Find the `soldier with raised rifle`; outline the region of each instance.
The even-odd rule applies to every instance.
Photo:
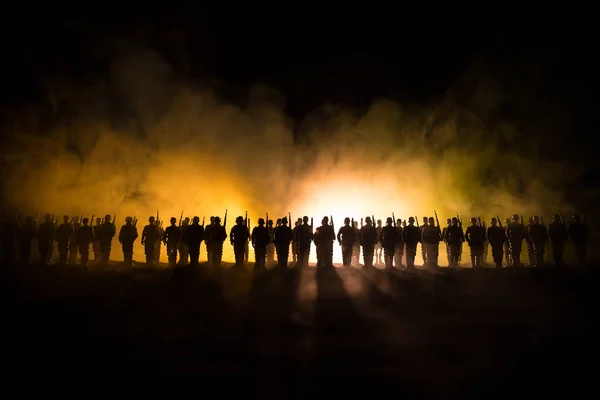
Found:
[[[73,227],[69,221],[70,217],[67,215],[63,215],[63,223],[57,228],[55,236],[55,240],[57,244],[59,256],[59,264],[66,264],[68,256],[69,246],[70,241],[73,234]]]
[[[447,241],[447,231],[449,227],[450,227],[452,223],[452,219],[449,218],[446,220],[447,224],[443,229],[442,232],[442,240],[445,244],[446,248],[446,252],[447,256],[448,266],[452,265],[451,261],[450,252],[450,247]]]
[[[146,259],[146,264],[150,266],[154,264],[156,242],[160,240],[160,232],[158,227],[154,216],[149,216],[149,224],[145,226],[142,232],[141,243],[144,246]]]
[[[326,215],[322,220],[322,224],[319,228],[320,232],[319,242],[320,240],[321,258],[322,262],[321,265],[325,267],[333,267],[333,244],[336,239],[336,237],[333,224],[333,220],[330,220]]]
[[[288,221],[286,217],[281,218],[281,224],[276,231],[274,240],[276,248],[278,264],[280,268],[287,268],[289,255],[290,244],[293,238],[293,233],[291,228],[287,225]]]
[[[394,264],[398,269],[403,267],[402,261],[404,253],[404,245],[402,220],[397,218],[395,227],[397,231],[396,237],[395,254],[394,259]]]
[[[441,231],[439,226],[439,222],[436,227],[436,223],[433,217],[430,217],[428,221],[428,225],[422,230],[423,234],[422,241],[426,246],[427,252],[427,268],[438,268],[439,250],[439,244],[441,240]],[[437,219],[437,212],[436,217]]]
[[[298,235],[300,228],[302,224],[302,218],[298,218],[293,229],[292,253],[293,255],[293,263],[296,265],[298,262]]]
[[[77,264],[78,247],[76,237],[76,233],[78,229],[79,229],[81,225],[79,217],[75,216],[72,223],[73,233],[69,241],[69,263],[73,265]]]
[[[214,220],[214,224],[210,230],[210,242],[212,249],[212,261],[213,266],[219,267],[222,265],[223,245],[224,241],[227,239],[227,235],[225,226],[221,225],[221,220],[219,216],[215,216]]]
[[[187,248],[189,249],[190,265],[197,266],[199,261],[200,251],[201,244],[204,237],[205,232],[203,226],[199,224],[199,217],[195,216],[191,225],[189,225],[186,229],[182,231],[182,241],[186,243]]]
[[[111,223],[111,216],[107,214],[104,218],[104,223],[99,226],[98,231],[98,239],[100,243],[101,255],[100,263],[103,265],[107,265],[109,261],[111,251],[111,247],[112,241],[116,233],[116,229],[113,220]]]
[[[310,226],[308,223],[309,219],[306,215],[303,218],[303,223],[300,228],[298,232],[298,242],[299,260],[299,264],[304,267],[307,267],[309,263],[310,249],[311,243],[313,239],[313,233],[312,222]]]
[[[531,228],[535,223],[534,219],[533,217],[529,217],[527,226],[525,229],[525,241],[527,245],[527,253],[529,262],[528,266],[530,267],[534,267],[535,265],[535,255],[533,241],[531,240],[529,232]]]
[[[506,235],[504,230],[502,226],[498,226],[499,219],[495,218],[491,218],[491,226],[487,230],[487,237],[489,242],[492,249],[492,255],[494,263],[496,268],[502,268],[503,251],[503,247],[506,241]]]
[[[125,224],[121,227],[118,238],[119,243],[121,244],[124,257],[124,266],[131,266],[133,259],[133,249],[134,243],[138,236],[137,228],[133,224],[133,218],[129,216],[125,220]]]
[[[511,249],[510,245],[510,241],[508,237],[508,228],[511,223],[511,219],[506,217],[505,222],[504,230],[506,238],[506,239],[504,243],[504,253],[506,261],[506,266],[512,266],[513,264]]]
[[[465,233],[466,240],[470,248],[470,252],[472,268],[481,268],[482,266],[483,247],[486,240],[486,234],[485,230],[478,222],[478,218],[472,217],[471,220],[471,226],[468,227]]]
[[[166,228],[164,237],[162,242],[165,244],[167,251],[169,265],[175,266],[177,262],[177,254],[178,248],[180,244],[182,235],[181,229],[177,224],[177,220],[174,216],[170,220],[171,225]]]
[[[411,216],[408,221],[409,224],[404,228],[404,240],[406,248],[407,270],[415,270],[415,261],[418,243],[422,241],[421,232],[421,228],[414,226],[415,218]]]
[[[393,269],[393,264],[398,232],[397,228],[394,225],[394,221],[392,217],[387,217],[386,222],[386,226],[381,229],[380,237],[381,243],[382,248],[383,246],[385,268],[389,270]]]
[[[181,226],[181,230],[182,240],[180,241],[178,249],[180,257],[179,260],[179,265],[187,265],[189,261],[189,255],[190,257],[188,242],[183,240],[186,231],[190,225],[190,218],[186,217],[182,222]]]
[[[533,245],[534,255],[534,265],[537,267],[544,267],[544,260],[545,246],[548,239],[547,229],[546,229],[545,225],[539,216],[534,216],[534,224],[530,226],[528,232],[529,238]]]
[[[354,242],[352,254],[352,263],[358,265],[360,262],[360,248],[361,246],[359,238],[360,234],[360,230],[359,228],[358,221],[354,221],[353,226],[355,234],[356,239]]]
[[[458,217],[453,217],[451,221],[451,225],[447,228],[445,238],[447,244],[449,248],[450,262],[450,267],[455,268],[459,268],[459,260],[462,244],[465,240],[462,228],[460,227]]]
[[[374,266],[373,262],[375,246],[377,243],[377,232],[376,228],[372,224],[371,217],[366,217],[365,220],[366,225],[365,225],[360,229],[359,240],[362,248],[363,254],[364,264],[364,268],[369,268]]]
[[[522,265],[520,260],[522,248],[522,243],[526,236],[525,227],[522,221],[522,216],[521,218],[521,222],[519,222],[519,217],[516,213],[512,218],[512,222],[508,225],[507,230],[507,236],[509,240],[511,253],[512,266],[518,266]]]
[[[421,252],[424,266],[427,265],[428,260],[427,259],[427,244],[422,241],[421,242]],[[425,228],[428,226],[428,218],[423,216],[422,221],[422,225],[420,226],[419,227],[417,222],[417,227],[419,228],[421,237],[422,239]]]

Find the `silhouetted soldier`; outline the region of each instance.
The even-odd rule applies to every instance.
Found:
[[[69,221],[70,217],[66,214],[63,218],[63,223],[57,228],[55,236],[55,241],[56,239],[59,255],[59,263],[64,264],[67,262],[69,246],[69,243],[73,234],[73,228]]]
[[[421,231],[418,227],[414,226],[415,220],[413,217],[409,217],[408,224],[404,229],[404,239],[406,250],[407,270],[415,270],[415,260],[417,249],[417,245],[422,239],[421,235]]]
[[[155,243],[155,245],[154,264],[157,265],[160,263],[160,258],[162,245],[163,243],[163,239],[165,236],[165,230],[162,225],[162,221],[160,220],[159,219],[157,226],[159,234],[159,238]]]
[[[545,246],[548,239],[547,231],[545,226],[540,223],[540,217],[535,215],[534,219],[534,223],[529,229],[529,237],[534,246],[535,264],[536,267],[544,267],[544,260]]]
[[[125,220],[125,224],[121,227],[118,238],[120,244],[122,245],[122,249],[124,257],[124,265],[128,266],[132,266],[133,256],[133,249],[134,243],[138,236],[137,228],[132,224],[133,220],[129,215]]]
[[[336,239],[334,228],[330,223],[329,219],[326,215],[322,220],[322,224],[320,228],[320,241],[322,261],[322,266],[327,267],[333,267],[333,244]]]
[[[177,226],[177,220],[174,216],[170,220],[171,225],[166,228],[164,236],[163,241],[166,247],[169,265],[174,266],[177,262],[177,253],[179,245],[181,241],[182,234],[179,226]]]
[[[154,264],[155,250],[156,242],[160,240],[160,233],[157,225],[156,224],[155,217],[151,216],[149,219],[149,224],[145,226],[142,232],[141,242],[145,249],[146,261],[147,265],[151,265]]]
[[[75,265],[77,261],[78,247],[76,237],[76,231],[80,228],[81,224],[79,220],[79,217],[75,216],[72,223],[73,233],[71,236],[69,243],[69,263]]]
[[[441,240],[441,231],[439,226],[436,226],[434,217],[430,217],[428,221],[428,225],[423,229],[423,233],[422,242],[425,243],[427,251],[427,266],[430,268],[438,268],[439,248],[439,243]]]
[[[235,267],[241,267],[244,265],[245,251],[245,246],[247,242],[249,235],[248,228],[244,224],[244,219],[241,215],[236,218],[236,224],[231,228],[230,233],[230,242],[234,249],[235,263]]]
[[[377,234],[377,242],[375,246],[375,253],[376,259],[375,264],[383,264],[382,256],[383,250],[383,248],[381,240],[381,232],[383,228],[382,225],[382,220],[378,219],[376,228]]]
[[[526,236],[525,232],[525,228],[523,224],[519,222],[519,216],[515,214],[512,219],[512,221],[507,227],[507,236],[509,240],[510,244],[511,256],[513,266],[517,266],[521,265],[520,259],[522,247],[522,243]]]
[[[377,230],[372,224],[371,217],[366,217],[365,220],[366,225],[360,229],[359,240],[363,250],[364,268],[373,267],[374,250],[378,240],[377,235]]]
[[[381,243],[382,248],[383,246],[385,269],[393,269],[393,264],[395,251],[397,240],[398,231],[393,225],[393,220],[390,216],[386,220],[386,226],[381,229],[380,237]]]
[[[55,233],[56,227],[54,223],[50,214],[45,214],[45,221],[39,226],[38,233],[38,248],[40,255],[40,259],[43,264],[47,264],[52,257],[53,249],[53,244]]]
[[[553,260],[556,266],[563,266],[564,264],[563,258],[565,242],[568,240],[568,233],[566,225],[564,224],[560,215],[559,214],[555,214],[552,221],[549,226],[548,231],[548,235],[550,240],[552,244]]]
[[[423,265],[427,265],[428,260],[427,259],[427,244],[422,241],[421,242],[421,250],[423,262]],[[420,235],[422,239],[423,235],[425,229],[428,225],[428,218],[423,216],[422,220],[422,224],[419,228],[420,230]]]
[[[204,237],[207,254],[207,260],[210,266],[213,262],[213,249],[211,246],[210,235],[210,231],[215,224],[214,219],[215,221],[215,216],[211,216],[210,219],[210,223],[205,229],[204,233]]]
[[[111,251],[111,247],[112,241],[116,233],[116,229],[114,224],[111,220],[111,215],[106,215],[104,219],[104,223],[100,225],[98,229],[98,233],[101,251],[101,264],[107,265],[109,261]]]
[[[486,239],[486,233],[484,228],[478,225],[478,219],[472,216],[471,221],[471,226],[468,227],[465,233],[466,240],[470,248],[470,252],[472,268],[481,268],[484,244]]]
[[[494,263],[497,268],[502,268],[503,251],[503,247],[506,241],[506,235],[504,229],[498,226],[498,222],[496,218],[491,218],[491,226],[487,230],[487,237],[489,242],[492,249],[492,255]]]
[[[267,246],[267,265],[271,265],[274,261],[274,254],[275,250],[274,241],[274,233],[273,220],[269,219],[267,222],[267,227],[269,234],[269,242]]]
[[[252,233],[252,247],[254,248],[255,256],[255,269],[265,268],[267,246],[269,241],[269,234],[268,230],[265,226],[265,220],[262,218],[258,218],[258,226],[254,227]]]
[[[93,228],[94,236],[92,240],[92,245],[94,256],[94,260],[96,263],[100,263],[101,257],[101,248],[98,234],[98,230],[102,222],[102,220],[99,216],[97,219],[96,217],[96,224]]]
[[[353,226],[355,234],[356,239],[353,246],[353,251],[352,253],[353,261],[357,266],[360,262],[360,239],[359,241],[360,231],[359,226],[357,221],[355,221]]]
[[[511,250],[510,241],[508,238],[508,227],[509,227],[511,223],[511,219],[506,217],[505,222],[504,230],[506,238],[506,239],[504,243],[504,250],[506,261],[506,266],[510,266],[513,265],[512,255]]]
[[[308,223],[309,218],[305,215],[303,218],[303,223],[300,228],[298,234],[298,244],[299,258],[299,262],[301,266],[308,266],[309,261],[310,249],[311,243],[313,239],[313,232],[312,228]]]
[[[570,225],[568,230],[570,238],[574,245],[575,249],[575,254],[579,265],[582,266],[586,263],[586,252],[587,242],[590,236],[588,227],[581,219],[580,215],[573,215],[573,221]]]
[[[244,265],[248,265],[249,259],[249,246],[250,234],[249,225],[245,219],[244,224],[245,228],[246,227],[247,234],[247,238],[244,244]]]
[[[190,224],[190,218],[186,217],[183,221],[181,227],[182,240],[180,241],[179,248],[179,252],[180,256],[179,263],[180,265],[184,265],[188,264],[189,260],[189,248],[187,242],[182,239],[185,235],[185,231],[189,228]]]
[[[298,235],[300,228],[302,224],[302,218],[298,218],[293,229],[292,254],[293,252],[293,263],[296,264],[298,263]]]
[[[342,250],[343,266],[351,266],[352,262],[353,250],[355,242],[357,242],[357,238],[355,230],[350,224],[351,219],[347,217],[344,220],[344,226],[340,228],[338,232],[337,237],[338,242]]]
[[[279,267],[283,268],[287,268],[289,255],[290,244],[293,238],[293,234],[292,229],[288,226],[288,222],[286,217],[281,218],[281,225],[277,228],[274,240],[276,247],[278,263]]]
[[[535,255],[533,242],[530,238],[529,230],[535,223],[533,217],[529,217],[527,226],[525,229],[525,239],[527,246],[527,253],[529,262],[528,266],[531,267],[535,266]]]
[[[315,229],[315,231],[313,235],[313,241],[315,245],[317,261],[316,267],[321,267],[323,262],[323,258],[321,252],[320,231],[320,226]]]
[[[442,233],[442,239],[445,244],[448,263],[448,267],[452,265],[451,261],[450,252],[450,246],[449,246],[446,238],[448,229],[451,225],[452,221],[449,217],[446,221],[447,222],[447,226],[443,228]]]
[[[31,254],[32,242],[36,235],[36,231],[35,222],[32,217],[28,216],[24,225],[20,227],[18,237],[19,248],[20,258],[20,262],[24,264],[28,264],[31,258]]]
[[[189,226],[182,232],[183,236],[182,240],[186,243],[189,250],[190,261],[190,265],[197,266],[199,261],[200,251],[201,244],[204,237],[205,232],[203,226],[199,224],[199,217],[195,216],[193,219],[192,225]]]
[[[214,220],[214,224],[210,231],[210,241],[212,248],[213,254],[212,252],[213,265],[219,267],[222,265],[223,244],[227,237],[227,234],[224,227],[220,224],[221,220],[219,216],[215,216]]]
[[[394,263],[397,268],[403,267],[402,260],[404,253],[404,242],[403,235],[402,220],[397,218],[396,225],[396,231],[397,229],[396,237],[395,254],[395,258]]]
[[[81,266],[87,266],[89,258],[89,248],[90,242],[94,236],[93,229],[88,225],[89,219],[83,217],[82,224],[75,233],[78,248],[80,255],[80,260]]]
[[[462,244],[465,240],[464,234],[462,229],[459,223],[458,218],[454,217],[451,220],[451,225],[447,228],[446,233],[445,239],[449,249],[450,261],[450,267],[457,268],[459,267],[459,260]]]

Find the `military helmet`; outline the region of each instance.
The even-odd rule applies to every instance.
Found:
[[[174,217],[171,217],[170,220],[171,223],[176,223],[177,221],[178,220]]]
[[[198,216],[194,216],[193,219],[193,223],[199,223],[200,220]],[[185,218],[188,220],[189,222],[189,218]]]
[[[235,221],[237,222],[235,223],[239,222],[243,222],[244,220],[245,219],[241,216],[237,216]]]
[[[324,216],[322,220],[323,223],[327,223],[329,220],[330,219],[326,216]]]
[[[387,217],[386,222],[387,223],[391,224],[392,222],[393,224],[393,220],[392,217]]]
[[[216,223],[220,223],[221,222],[221,218],[219,216],[215,216],[214,218],[214,222]]]
[[[82,222],[83,224],[87,224],[89,221],[90,220],[86,217],[87,218],[83,218]]]
[[[154,222],[155,221],[155,217],[154,216],[150,216],[149,218],[149,222]]]
[[[371,217],[367,216],[365,219],[366,222],[371,222]]]
[[[475,217],[473,217],[469,220],[473,223],[476,223],[477,222],[477,218]]]
[[[348,217],[346,217],[344,220],[345,223],[348,223],[352,220]]]
[[[287,217],[283,217],[281,220],[282,225],[283,224],[287,224],[288,222]]]
[[[125,221],[127,222],[131,222],[133,221],[132,217],[128,216],[129,217],[126,217]]]
[[[408,221],[411,222],[415,222],[415,218],[411,216]]]
[[[260,225],[264,225],[265,221],[263,218],[259,218],[258,220],[258,224]]]
[[[513,222],[514,221],[518,221],[519,220],[519,216],[518,214],[514,214],[512,217]]]

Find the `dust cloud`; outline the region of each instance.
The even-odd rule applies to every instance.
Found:
[[[397,218],[432,216],[435,208],[442,221],[458,212],[462,217],[480,216],[486,220],[497,215],[504,217],[514,214],[551,216],[560,207],[567,211],[558,188],[569,171],[559,163],[546,162],[529,150],[515,121],[493,113],[507,98],[500,85],[482,71],[467,76],[431,107],[399,104],[387,99],[376,99],[367,111],[359,111],[328,103],[297,124],[284,112],[282,95],[264,85],[250,88],[244,101],[236,104],[222,100],[211,87],[184,80],[155,52],[147,48],[122,50],[112,61],[108,76],[90,85],[53,82],[52,93],[57,103],[71,109],[47,134],[38,135],[40,114],[28,109],[14,114],[11,136],[2,150],[4,202],[22,214],[117,215],[118,227],[127,215],[139,217],[138,230],[158,209],[166,225],[170,216],[198,216],[223,215],[228,208],[228,229],[236,217],[248,211],[252,227],[267,211],[272,219],[292,213],[292,220],[307,214],[318,224],[323,216],[333,215],[337,229],[345,216],[356,218],[373,215],[383,221],[394,212]],[[139,241],[135,249],[136,260],[144,259]],[[231,248],[226,245],[225,260],[233,260]],[[123,259],[120,250],[115,246],[112,258]]]

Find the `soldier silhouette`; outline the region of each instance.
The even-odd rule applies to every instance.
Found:
[[[510,241],[508,237],[508,230],[510,223],[511,225],[511,219],[506,217],[505,222],[504,230],[506,238],[506,239],[504,243],[504,253],[506,261],[506,266],[511,266],[513,265],[512,254],[511,250]]]
[[[298,218],[293,229],[292,253],[293,255],[293,263],[296,265],[298,262],[298,236],[302,222],[302,218]]]
[[[180,257],[179,262],[180,265],[184,265],[188,264],[189,260],[189,248],[187,242],[183,240],[184,235],[185,237],[185,232],[190,225],[190,218],[186,217],[183,221],[181,226],[181,230],[182,240],[181,240],[178,248]]]
[[[489,242],[492,249],[492,255],[494,263],[496,268],[502,268],[503,251],[503,247],[506,241],[506,235],[504,229],[498,226],[498,222],[496,218],[491,218],[491,226],[487,230],[487,237]]]
[[[116,229],[114,224],[111,220],[111,216],[107,214],[104,219],[104,223],[99,226],[98,231],[98,237],[100,245],[101,255],[100,261],[102,265],[107,265],[110,257],[112,240],[116,233]]]
[[[398,231],[393,225],[393,219],[389,216],[386,220],[386,226],[381,229],[380,236],[381,245],[383,248],[385,269],[392,269],[393,265],[395,249],[397,244],[397,239]]]
[[[525,229],[524,225],[519,222],[519,216],[515,214],[512,219],[512,221],[507,227],[507,236],[509,240],[510,244],[511,258],[513,266],[520,266],[521,262],[520,260],[522,248],[522,243],[526,236]]]
[[[266,257],[267,247],[269,240],[269,234],[268,230],[265,226],[265,220],[262,218],[258,218],[258,226],[254,227],[251,235],[252,239],[252,247],[254,248],[255,256],[255,270],[257,269],[266,268]]]
[[[559,214],[555,214],[552,221],[549,226],[548,231],[548,235],[551,242],[552,246],[553,261],[556,266],[563,266],[564,264],[563,258],[564,254],[564,248],[565,244],[569,237],[567,228]]]
[[[525,229],[525,239],[527,246],[527,253],[529,262],[528,265],[530,267],[534,267],[535,265],[535,255],[533,241],[531,240],[529,232],[531,228],[535,223],[534,219],[533,217],[529,217],[527,226]]]
[[[267,246],[267,265],[272,265],[273,261],[274,263],[275,252],[274,237],[275,229],[273,226],[273,220],[269,219],[267,222],[267,227],[269,234],[269,242]]]
[[[177,220],[174,216],[170,220],[171,225],[165,229],[165,234],[163,240],[167,250],[168,259],[170,266],[175,266],[177,262],[177,253],[181,240],[182,235],[181,229],[177,224]]]
[[[541,224],[541,220],[539,216],[534,216],[534,223],[529,229],[529,237],[533,245],[535,267],[544,267],[544,259],[545,247],[548,237],[547,230],[545,226]]]
[[[88,225],[89,219],[83,217],[82,224],[78,229],[75,234],[78,248],[80,255],[80,262],[83,267],[87,266],[89,258],[89,250],[90,242],[94,236],[93,229]]]
[[[427,265],[427,243],[423,242],[422,239],[424,231],[428,225],[428,218],[423,216],[422,221],[422,225],[419,227],[421,240],[421,252],[424,266]]]
[[[450,246],[448,245],[447,238],[447,231],[450,226],[451,226],[452,222],[452,221],[449,217],[446,221],[447,225],[443,228],[442,233],[442,239],[445,244],[447,257],[448,266],[452,265],[451,261],[450,252]]]
[[[221,220],[219,216],[215,216],[214,220],[214,224],[210,230],[210,241],[212,249],[212,258],[214,266],[219,267],[222,265],[223,244],[227,237],[227,234],[224,227],[221,224]]]
[[[304,267],[308,266],[309,262],[310,250],[311,243],[313,239],[313,232],[312,227],[308,223],[309,219],[306,215],[303,218],[303,223],[300,228],[298,234],[298,241],[299,261],[300,265]]]
[[[353,247],[352,256],[352,262],[357,265],[359,265],[360,261],[360,250],[361,246],[359,238],[360,234],[360,232],[359,225],[357,221],[355,221],[353,226],[355,234],[355,239]]]
[[[359,240],[363,250],[364,268],[368,268],[373,267],[374,250],[377,243],[377,230],[372,224],[371,217],[366,217],[365,220],[366,225],[360,229]]]
[[[397,268],[403,267],[402,261],[404,253],[404,242],[403,235],[402,220],[397,218],[396,225],[396,231],[397,229],[396,239],[394,263]]]
[[[204,237],[205,231],[203,226],[199,224],[200,220],[198,216],[194,216],[192,224],[182,231],[182,239],[186,244],[187,248],[189,249],[190,265],[197,266],[199,261],[200,251],[201,244]]]
[[[76,236],[76,231],[80,228],[81,224],[79,220],[79,217],[75,216],[72,224],[73,232],[69,241],[69,263],[74,265],[77,263],[78,247]]]
[[[430,217],[428,221],[428,225],[422,230],[423,233],[422,242],[425,243],[427,251],[427,266],[430,268],[438,268],[439,250],[439,244],[441,240],[442,234],[439,226],[436,226],[434,217]]]
[[[324,267],[333,267],[333,244],[336,239],[336,237],[333,226],[330,223],[329,219],[326,215],[322,220],[322,224],[319,228],[320,234],[319,239],[320,243],[321,257],[322,263],[320,264]]]
[[[383,264],[382,256],[383,254],[383,247],[381,241],[381,232],[383,228],[382,225],[382,220],[378,219],[377,222],[376,228],[377,234],[377,242],[375,246],[375,264]]]
[[[486,234],[485,229],[478,224],[478,218],[472,217],[471,220],[471,226],[468,227],[465,233],[466,240],[470,248],[470,252],[472,268],[482,268],[482,261],[484,244],[486,240]]]
[[[151,216],[149,219],[149,224],[145,226],[142,232],[141,242],[145,249],[146,261],[147,265],[154,265],[155,249],[156,243],[160,238],[160,233],[156,224],[155,217]]]
[[[344,220],[344,226],[340,228],[338,232],[337,237],[338,242],[342,249],[342,257],[344,266],[351,266],[352,262],[354,246],[358,239],[354,227],[350,226],[351,219],[347,217]]]
[[[278,264],[280,268],[287,268],[289,255],[290,244],[293,238],[293,234],[292,229],[288,226],[288,222],[286,217],[281,218],[281,225],[276,229],[274,241],[276,248],[277,254]]]
[[[465,240],[462,228],[461,228],[459,223],[458,218],[454,217],[451,220],[451,225],[447,228],[445,238],[447,244],[449,249],[450,263],[449,267],[455,268],[459,268],[459,260],[462,244]]]
[[[210,231],[214,225],[215,223],[215,217],[211,215],[209,225],[207,225],[204,231],[204,238],[207,254],[207,261],[209,265],[212,265],[213,261],[213,249],[211,246],[210,235]]]
[[[235,263],[235,267],[241,267],[244,265],[245,255],[245,248],[249,235],[248,229],[244,223],[244,219],[241,215],[236,218],[236,224],[231,228],[229,238],[230,238],[230,242],[234,249]]]
[[[66,264],[68,255],[70,239],[73,234],[73,226],[69,223],[70,217],[66,214],[63,218],[63,223],[57,228],[55,236],[55,241],[56,239],[59,255],[59,264]]]
[[[100,263],[101,259],[101,251],[99,238],[98,233],[99,228],[102,222],[102,220],[100,217],[96,218],[96,224],[93,228],[94,236],[92,240],[92,245],[94,256],[94,260],[96,263]]]
[[[131,266],[133,261],[133,249],[134,243],[138,236],[137,228],[132,224],[133,220],[129,215],[125,220],[125,224],[121,227],[118,238],[119,242],[122,246],[122,249],[124,257],[124,265]]]
[[[413,217],[409,217],[408,224],[404,229],[404,239],[406,250],[407,270],[415,270],[415,260],[417,249],[418,242],[422,242],[421,231],[418,227],[414,226],[415,220]]]

